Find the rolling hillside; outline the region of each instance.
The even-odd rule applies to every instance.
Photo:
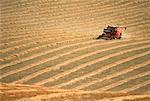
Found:
[[[80,91],[105,92],[109,91],[114,93],[123,92],[131,94],[138,93],[150,93],[150,21],[150,1],[148,0],[77,0],[1,0],[0,3],[1,13],[0,17],[1,21],[0,30],[0,83],[24,84],[48,87],[54,89],[71,89]],[[126,26],[127,30],[123,34],[123,38],[119,40],[96,40],[96,38],[103,30],[107,25]]]

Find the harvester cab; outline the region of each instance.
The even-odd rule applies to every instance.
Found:
[[[108,40],[117,39],[121,39],[123,31],[126,30],[126,27],[122,27],[110,26],[108,24],[107,28],[104,29],[102,35],[100,35],[95,39],[104,39]]]

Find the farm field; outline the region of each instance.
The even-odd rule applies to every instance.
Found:
[[[2,96],[2,100],[7,101],[11,101],[11,92],[14,100],[21,101],[40,101],[44,98],[46,99],[42,101],[56,100],[62,100],[77,101],[80,99],[84,101],[96,101],[106,100],[123,101],[148,101],[150,97],[150,29],[150,15],[149,10],[150,0],[73,0],[1,0],[0,3],[1,13],[0,17],[1,21],[0,32],[0,74],[1,90],[0,95]],[[107,25],[126,26],[127,30],[123,34],[122,39],[118,40],[105,40],[101,39],[97,40],[96,38],[103,30]],[[25,88],[28,89],[27,94],[28,96],[19,95],[13,92],[26,92]],[[16,85],[19,89],[15,89]],[[31,94],[33,89],[34,94]],[[8,99],[3,97],[8,96]],[[54,95],[58,95],[51,98]],[[108,99],[103,99],[105,97]]]

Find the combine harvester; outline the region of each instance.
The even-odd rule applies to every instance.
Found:
[[[108,24],[108,27],[104,29],[102,35],[100,35],[95,39],[104,39],[108,40],[117,39],[121,39],[122,33],[125,29],[126,31],[126,27],[122,27],[110,26]]]

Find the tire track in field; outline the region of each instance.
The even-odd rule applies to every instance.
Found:
[[[117,56],[124,53],[129,52],[135,49],[129,49],[131,50],[126,50],[115,54],[111,54],[95,60],[88,62],[84,64],[78,65],[80,66],[75,67],[72,69],[67,71],[54,76],[50,78],[45,79],[42,81],[36,83],[34,84],[41,85],[42,85],[48,82],[52,82],[56,80],[57,80],[63,76],[65,76],[74,72],[80,69],[90,65],[94,64],[103,60],[105,60],[111,57]],[[57,69],[61,68],[60,67],[68,64],[68,62],[69,61],[69,64],[70,62],[71,61],[73,62],[77,60],[79,60],[85,57],[95,54],[108,50],[115,49],[117,47],[118,49],[118,46],[115,47],[113,47],[109,48],[96,51],[92,53],[87,54],[83,56],[77,57],[76,60],[73,59],[73,61],[71,60],[68,60],[67,62],[61,63],[63,64],[58,64],[58,67],[57,65],[54,67],[50,67],[53,69],[51,70]],[[141,47],[144,48],[148,46],[143,46],[145,47]],[[48,71],[45,71],[41,73],[47,72]],[[125,44],[122,46],[127,46]],[[49,71],[51,71],[50,69]]]
[[[91,77],[104,71],[110,68],[112,68],[116,65],[118,65],[118,64],[112,63],[112,64],[105,66],[102,68],[98,69],[95,71],[88,73],[87,74],[82,76],[78,78],[74,78],[74,79],[69,81],[69,82],[62,83],[58,85],[54,86],[57,88],[61,88],[62,87],[63,89],[63,86],[67,86],[68,85],[76,82],[87,78],[87,77]],[[107,77],[100,80],[99,82],[104,80],[108,80],[114,77],[118,76],[122,74],[124,74],[128,72],[132,71],[136,69],[144,66],[150,63],[150,59],[149,61],[144,62],[140,64],[133,66],[135,67],[132,66],[125,70],[119,72],[111,75],[112,76],[107,76]],[[119,62],[120,65],[122,63]]]
[[[137,79],[137,78],[143,77],[143,76],[150,75],[150,71],[144,72],[144,73],[141,73],[132,77],[126,78],[115,83],[113,83],[107,86],[104,86],[104,87],[96,90],[100,90],[100,91],[107,91],[107,90],[111,90],[111,89],[116,87],[120,85],[121,85],[129,81],[134,79]],[[125,90],[121,90],[121,91],[125,91]],[[136,85],[134,87],[136,87]],[[149,83],[150,83],[150,82]],[[126,91],[127,91],[127,90]]]
[[[111,69],[113,66],[115,66],[123,63],[129,61],[133,60],[133,59],[143,56],[146,54],[150,53],[150,52],[145,52],[137,55],[139,55],[132,56],[122,60],[118,61],[116,63],[113,63],[111,65],[107,65],[108,67],[105,68],[109,68],[109,66],[112,66],[112,67],[110,67]],[[99,80],[95,80],[91,82],[75,87],[75,89],[83,89],[94,84],[102,81],[106,79],[108,79],[117,76],[115,74],[114,75],[111,75],[103,78]],[[112,65],[114,65],[112,66]],[[104,69],[106,69],[104,68]]]

